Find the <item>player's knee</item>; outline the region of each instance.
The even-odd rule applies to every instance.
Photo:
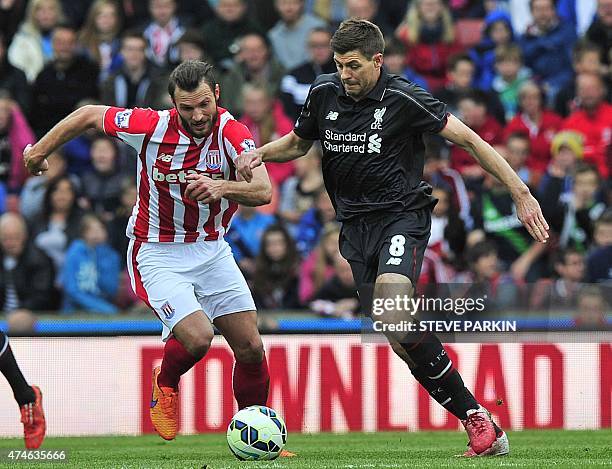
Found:
[[[377,276],[376,281],[376,286],[385,286],[396,285],[404,290],[408,289],[412,290],[412,283],[410,279],[406,276],[398,273],[387,272],[381,274]]]
[[[262,361],[264,357],[264,349],[263,344],[259,335],[257,335],[235,346],[234,351],[236,361],[244,363],[258,363]]]
[[[213,336],[206,334],[191,337],[188,344],[184,345],[187,349],[192,355],[198,359],[200,359],[204,357],[210,348]]]

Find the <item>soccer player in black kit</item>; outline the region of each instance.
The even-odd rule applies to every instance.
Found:
[[[374,283],[374,299],[394,298],[400,288],[404,295],[411,295],[418,278],[430,231],[431,211],[436,201],[431,195],[431,187],[422,181],[423,165],[423,134],[437,134],[470,152],[481,166],[509,188],[516,206],[518,217],[536,240],[546,243],[548,226],[542,215],[540,207],[526,186],[500,155],[474,132],[446,110],[446,106],[420,87],[400,77],[387,74],[383,67],[384,39],[378,27],[366,20],[348,19],[341,24],[330,41],[338,73],[320,75],[311,87],[305,104],[292,132],[255,150],[242,153],[236,163],[238,171],[249,182],[252,169],[267,161],[284,162],[305,155],[315,139],[320,140],[323,150],[322,168],[325,184],[336,210],[337,218],[343,224],[340,239],[340,252],[349,261],[362,300],[368,284]],[[389,332],[384,332],[395,352],[409,365],[413,375],[435,400],[462,421],[469,438],[469,446],[464,456],[503,455],[510,451],[507,436],[493,421],[488,411],[478,404],[448,357],[439,339],[431,333],[413,332]],[[390,311],[376,318],[392,324],[402,317],[400,311]]]

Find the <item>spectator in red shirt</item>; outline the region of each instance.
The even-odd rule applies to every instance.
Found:
[[[503,143],[502,136],[502,127],[496,119],[491,115],[487,113],[487,107],[486,98],[482,92],[472,91],[461,96],[457,103],[460,119],[478,134],[483,140],[492,145],[497,145]],[[466,179],[466,183],[470,180],[481,179],[484,174],[484,170],[476,162],[472,156],[466,151],[455,145],[451,148],[450,159],[452,168],[456,170]]]
[[[450,57],[459,50],[455,42],[455,33],[451,13],[441,0],[416,0],[410,5],[405,19],[396,30],[396,37],[407,45],[407,64],[417,73],[426,79],[430,90],[439,89],[445,85],[447,64]]]
[[[556,132],[561,128],[562,118],[556,114],[544,108],[544,96],[542,91],[534,81],[526,81],[519,90],[519,103],[520,111],[508,124],[505,129],[505,138],[514,133],[526,133],[530,138],[531,153],[526,163],[528,168],[542,174],[548,166],[551,156],[550,152],[551,142]]]
[[[282,105],[278,99],[273,99],[265,87],[252,84],[245,84],[242,91],[244,113],[240,120],[251,132],[257,148],[271,141],[280,138],[293,130],[293,123],[283,111]],[[270,179],[278,188],[294,171],[293,161],[289,164],[285,163],[265,163]]]
[[[579,108],[568,117],[563,124],[563,128],[574,130],[582,134],[584,138],[584,160],[595,165],[603,179],[608,178],[610,171],[610,148],[612,137],[612,105],[604,101],[606,90],[602,79],[598,74],[584,74],[577,76],[576,87]]]

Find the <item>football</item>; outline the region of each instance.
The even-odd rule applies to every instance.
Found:
[[[287,431],[284,421],[275,410],[264,406],[250,406],[236,413],[229,424],[227,432],[227,439],[230,450],[239,460],[272,460],[278,457],[287,440]]]

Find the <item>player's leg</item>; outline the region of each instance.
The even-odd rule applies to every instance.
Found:
[[[225,241],[221,241],[215,247],[214,255],[204,267],[209,274],[214,276],[215,282],[206,281],[207,276],[204,272],[195,278],[195,290],[202,308],[214,324],[224,336],[234,353],[236,359],[233,384],[235,396],[240,409],[250,405],[265,405],[267,400],[269,381],[268,369],[263,346],[257,327],[256,307],[245,279],[235,261],[229,246]]]
[[[24,436],[26,448],[33,449],[40,447],[44,439],[46,430],[46,425],[45,418],[42,406],[42,395],[40,389],[36,386],[30,386],[25,379],[16,361],[9,343],[9,337],[0,330],[0,372],[4,375],[12,389],[15,399],[20,407],[21,417],[21,421],[24,426]]]
[[[208,349],[213,336],[212,328],[197,299],[189,272],[200,261],[189,252],[190,247],[176,244],[140,243],[131,241],[128,250],[128,270],[134,291],[149,306],[164,325],[163,338],[166,343],[161,366],[153,369],[150,415],[153,425],[162,438],[170,440],[175,438],[178,427],[178,397],[180,377],[197,363],[204,355]]]
[[[239,409],[254,405],[266,405],[269,387],[269,373],[263,345],[257,326],[256,311],[244,311],[220,316],[214,319],[214,324],[224,336],[233,351],[236,360],[234,369],[233,382],[234,393]]]
[[[434,334],[417,332],[408,333],[400,332],[387,332],[386,335],[395,351],[409,366],[413,375],[435,400],[463,422],[469,435],[473,450],[479,454],[484,452],[496,442],[496,429],[488,414],[477,402],[465,385],[459,373],[454,367],[439,339]],[[410,213],[410,217],[392,224],[385,230],[383,243],[380,251],[378,273],[374,290],[374,300],[383,301],[388,298],[394,298],[398,295],[412,296],[414,292],[414,283],[418,279],[429,232],[429,213],[423,212]],[[384,312],[379,318],[385,323],[397,324],[401,321],[412,321],[418,318],[418,313],[412,316],[410,311],[399,309]]]

